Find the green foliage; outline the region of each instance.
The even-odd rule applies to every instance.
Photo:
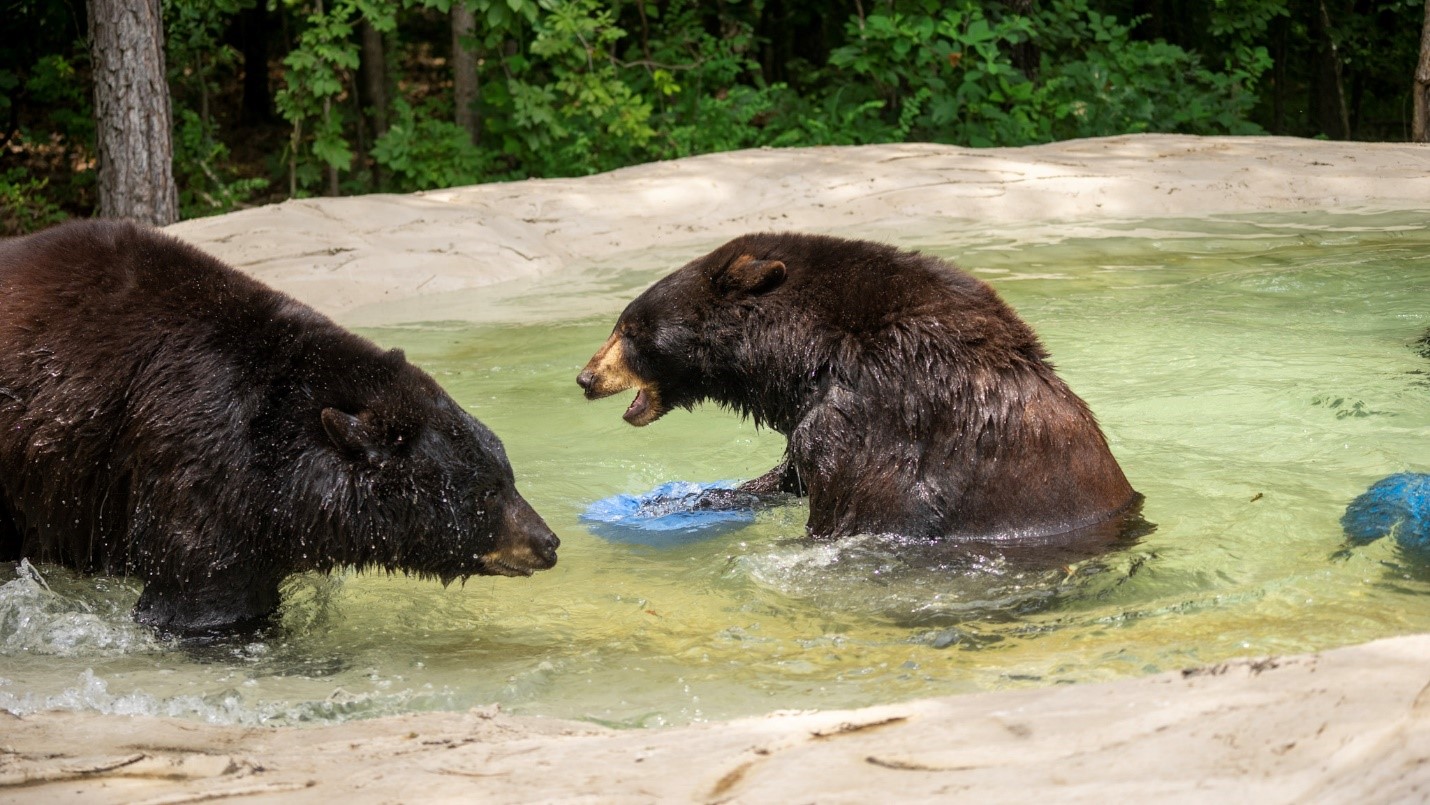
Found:
[[[486,172],[488,157],[472,143],[465,129],[447,120],[420,113],[404,100],[399,99],[394,105],[395,118],[386,132],[372,147],[372,156],[380,166],[398,178],[395,189],[402,192],[470,184],[480,181]]]
[[[779,132],[769,122],[781,116],[793,98],[787,86],[781,84],[756,87],[736,84],[713,95],[683,93],[679,107],[669,109],[662,114],[667,141],[663,156],[675,158],[705,153],[712,153],[773,144]]]
[[[63,54],[49,54],[39,59],[33,66],[23,83],[25,93],[29,102],[49,110],[44,122],[55,133],[68,139],[91,141],[94,135],[92,96],[87,85],[80,78],[76,59]]]
[[[1373,138],[1403,136],[1423,8],[1422,0],[1359,0],[1355,4],[1283,0],[1039,0],[1033,4],[979,0],[886,0],[834,4],[795,0],[306,0],[162,0],[174,115],[175,164],[184,216],[222,212],[262,200],[321,192],[407,191],[498,179],[579,175],[646,161],[740,148],[833,145],[915,140],[978,146],[1010,146],[1131,132],[1344,134]],[[93,128],[83,4],[16,0],[0,47],[0,139],[6,220],[38,225],[56,213],[87,214],[93,178]],[[263,19],[266,13],[266,40],[281,123],[233,125],[245,61],[239,20]],[[476,56],[479,132],[466,132],[454,122],[450,12],[459,3],[472,11],[477,26],[459,45]],[[387,109],[375,110],[359,80],[359,22],[384,37]]]
[[[472,9],[477,22],[478,31],[474,41],[466,44],[479,51],[491,51],[499,46],[504,38],[521,31],[537,21],[541,7],[534,0],[420,0],[424,4],[445,13],[459,1]]]
[[[180,214],[184,219],[233,211],[269,185],[265,178],[237,178],[230,165],[230,150],[220,137],[219,124],[211,112],[212,100],[223,92],[224,82],[234,78],[240,59],[237,51],[222,41],[228,20],[252,0],[163,0],[169,87],[174,101],[173,157],[175,177],[179,192]]]
[[[534,35],[527,56],[509,59],[507,65],[514,73],[506,82],[510,124],[492,126],[501,136],[507,155],[537,175],[557,176],[599,172],[640,160],[655,132],[651,125],[652,105],[625,80],[612,52],[626,32],[615,24],[614,13],[596,0],[552,2],[532,26]],[[498,116],[488,114],[488,120],[499,120]]]
[[[714,33],[703,24],[701,3],[688,1],[671,3],[656,18],[663,34],[646,43],[633,41],[626,44],[627,80],[643,95],[653,99],[652,127],[657,133],[651,144],[652,158],[673,158],[770,144],[779,133],[770,123],[784,114],[796,97],[786,84],[766,85],[759,73],[759,65],[754,56],[757,46],[752,26],[741,20],[722,20],[722,28]]]
[[[237,178],[228,168],[229,148],[214,136],[212,121],[205,121],[193,109],[177,108],[173,141],[174,163],[179,192],[181,218],[192,218],[228,212],[241,207],[258,192],[268,187],[271,181],[263,177]]]
[[[292,170],[290,177],[295,194],[305,193],[320,184],[324,167],[343,169],[350,167],[354,155],[345,133],[344,107],[335,103],[345,91],[346,71],[354,71],[359,65],[359,49],[354,37],[354,23],[361,6],[372,7],[352,0],[333,0],[324,11],[320,3],[302,18],[303,27],[294,47],[283,61],[285,68],[284,85],[274,95],[280,113],[292,126],[288,156]],[[380,15],[376,27],[385,21]]]
[[[11,131],[0,131],[0,234],[18,234],[55,223],[73,214],[87,214],[95,176],[92,148],[95,132],[91,95],[82,77],[89,61],[82,49],[63,53],[50,53],[19,69],[4,69],[0,87],[6,94],[7,108],[1,110],[17,124]]]
[[[866,92],[850,94],[849,101],[866,107],[872,99],[885,102],[880,111],[893,139],[915,139],[983,146],[998,144],[1015,145],[1048,140],[1044,117],[1035,113],[1041,101],[1039,89],[1011,63],[1010,46],[1026,41],[1031,31],[1030,21],[1015,14],[994,20],[970,0],[946,9],[936,3],[924,3],[924,12],[908,13],[880,9],[862,20],[854,19],[845,26],[850,44],[831,52],[829,63],[848,72]]]
[[[69,216],[46,196],[47,181],[29,176],[23,169],[9,169],[0,174],[0,236],[12,236],[27,233],[65,220]]]
[[[1247,118],[1255,99],[1256,82],[1270,64],[1265,49],[1248,49],[1236,67],[1219,73],[1204,68],[1196,56],[1163,41],[1136,41],[1131,36],[1132,26],[1090,9],[1087,0],[1051,0],[1040,14],[1036,42],[1044,55],[1041,70],[1052,106],[1046,110],[1056,121],[1051,134],[1058,139],[1153,131],[1204,134],[1256,134],[1262,130]]]
[[[1236,68],[1217,73],[1201,67],[1198,57],[1166,42],[1133,40],[1132,26],[1090,8],[1087,0],[1050,0],[1035,17],[989,17],[979,4],[968,1],[927,14],[878,10],[864,20],[852,20],[847,29],[849,44],[832,52],[829,63],[853,75],[862,92],[847,93],[840,105],[859,104],[872,113],[874,100],[883,101],[877,111],[889,129],[889,139],[929,140],[977,146],[1030,144],[1059,139],[1149,131],[1200,133],[1253,133],[1260,130],[1246,118],[1255,101],[1254,84],[1269,65],[1265,50],[1248,50]],[[1041,54],[1035,80],[1013,64],[1013,48],[1028,42]]]

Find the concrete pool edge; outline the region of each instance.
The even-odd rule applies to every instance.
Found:
[[[909,144],[736,151],[631,167],[596,176],[489,184],[402,196],[382,195],[297,200],[174,225],[168,230],[349,325],[382,323],[365,314],[375,307],[414,302],[414,315],[431,322],[431,303],[448,294],[538,278],[556,278],[589,264],[620,265],[624,257],[658,252],[673,268],[736,235],[755,230],[800,230],[889,240],[904,246],[922,234],[987,225],[992,238],[1046,222],[1186,218],[1223,214],[1308,211],[1430,210],[1430,145],[1314,141],[1280,137],[1197,137],[1185,135],[1132,135],[1008,149],[975,149],[929,144]]]
[[[864,801],[896,791],[901,799],[928,799],[970,788],[983,801],[1147,795],[1169,799],[1302,799],[1322,793],[1403,800],[1430,784],[1423,741],[1430,674],[1430,636],[1414,636],[1290,658],[1230,663],[1217,672],[1170,674],[1113,683],[929,699],[856,711],[782,715],[644,732],[612,732],[586,724],[482,713],[413,715],[308,729],[218,727],[165,719],[58,713],[14,717],[0,711],[0,798],[184,801],[242,795],[380,800],[481,798],[485,801],[581,800]],[[1047,220],[1123,219],[1265,212],[1430,209],[1430,146],[1273,139],[1143,135],[1011,149],[977,150],[918,144],[730,153],[637,167],[583,179],[529,181],[418,194],[298,201],[175,225],[171,231],[345,321],[381,305],[560,274],[574,263],[614,260],[652,248],[689,256],[748,229],[802,229],[893,240],[953,221],[1007,229]]]
[[[0,799],[16,796],[47,802],[186,802],[266,795],[285,802],[472,801],[491,802],[807,802],[934,801],[966,792],[981,802],[1023,801],[1102,802],[1150,798],[1160,802],[1413,801],[1430,789],[1430,636],[1420,634],[1294,657],[1253,659],[1117,682],[962,695],[845,711],[786,713],[665,729],[616,731],[586,723],[506,715],[493,706],[462,713],[427,713],[308,728],[214,726],[175,719],[55,713],[20,718],[0,715],[7,736],[0,752]]]

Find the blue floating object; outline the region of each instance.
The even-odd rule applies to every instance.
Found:
[[[1350,503],[1341,519],[1341,523],[1348,538],[1357,543],[1364,544],[1392,534],[1403,548],[1430,553],[1430,473],[1400,473],[1381,479]]]
[[[611,541],[664,547],[688,543],[710,538],[744,526],[754,521],[757,498],[752,494],[739,492],[732,481],[705,483],[676,481],[665,483],[641,495],[620,494],[593,502],[579,518],[590,525],[591,532]]]

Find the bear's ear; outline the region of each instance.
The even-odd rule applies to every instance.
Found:
[[[378,457],[381,445],[380,441],[369,424],[370,416],[354,415],[330,407],[322,409],[321,420],[325,432],[333,445],[351,458],[373,461]]]
[[[717,285],[727,293],[756,295],[769,292],[778,287],[786,279],[786,267],[783,261],[757,259],[751,255],[742,255],[732,262],[726,271],[717,278]]]

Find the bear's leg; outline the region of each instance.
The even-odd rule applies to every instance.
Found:
[[[22,558],[22,542],[18,527],[3,496],[0,496],[0,561],[17,561]]]
[[[280,601],[278,579],[256,579],[251,576],[234,574],[206,578],[201,586],[177,584],[160,579],[151,580],[146,583],[135,609],[135,620],[167,634],[179,636],[197,636],[217,632],[237,631],[261,627],[277,609]]]
[[[803,497],[808,492],[793,464],[787,459],[763,475],[739,485],[738,490],[763,497],[787,494]]]

